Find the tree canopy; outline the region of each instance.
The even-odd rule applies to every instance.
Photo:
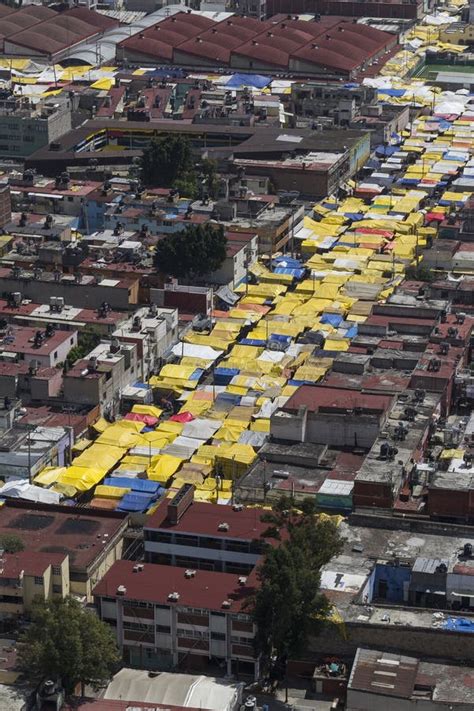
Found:
[[[168,235],[157,243],[155,255],[155,266],[158,271],[177,278],[191,278],[211,273],[219,269],[226,257],[227,240],[223,227],[205,224],[201,225],[190,224],[184,231],[174,235]]]
[[[153,139],[148,147],[144,149],[141,160],[141,177],[144,184],[156,187],[175,188],[190,197],[194,197],[196,186],[196,180],[191,145],[187,137],[176,134]]]
[[[0,536],[0,548],[4,550],[7,553],[11,554],[23,551],[25,547],[23,540],[15,534],[4,534]]]
[[[332,557],[341,551],[341,543],[336,524],[330,519],[322,519],[316,515],[313,499],[306,499],[297,510],[291,498],[281,497],[272,511],[263,515],[262,520],[270,524],[263,536],[281,541],[278,545],[268,546],[258,576],[260,585],[252,604],[253,617],[257,627],[256,644],[257,650],[262,656],[262,664],[269,666],[271,658],[281,667],[290,658],[296,658],[304,652],[310,634],[316,632],[318,626],[330,610],[330,603],[320,591],[320,570]]]
[[[120,657],[112,630],[91,611],[86,610],[73,598],[58,598],[51,601],[38,600],[34,602],[31,614],[31,625],[27,628],[18,645],[18,663],[20,668],[29,678],[39,682],[45,678],[60,678],[67,693],[71,693],[77,683],[86,684],[97,687],[102,683],[108,681],[119,663]]]

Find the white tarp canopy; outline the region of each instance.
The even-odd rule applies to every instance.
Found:
[[[221,422],[222,421],[208,418],[198,418],[185,424],[181,434],[184,437],[189,438],[193,438],[204,441],[210,439],[221,426]]]
[[[188,357],[197,358],[211,362],[215,362],[223,353],[223,351],[214,349],[209,346],[203,346],[181,342],[172,347],[172,353],[177,357]]]
[[[18,498],[39,503],[58,504],[60,503],[61,498],[59,493],[29,484],[28,480],[24,479],[25,480],[19,480],[7,482],[0,490],[0,497],[13,498]]]
[[[127,701],[135,701],[174,706],[208,709],[212,711],[235,711],[240,704],[243,684],[227,682],[223,679],[217,679],[210,677],[183,674],[161,673],[151,678],[148,671],[124,668],[119,671],[112,680],[105,693],[104,698],[109,699]]]

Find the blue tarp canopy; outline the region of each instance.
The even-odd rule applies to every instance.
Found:
[[[222,367],[214,369],[214,379],[216,385],[225,385],[229,384],[233,377],[239,374],[239,370],[235,368],[227,368]]]
[[[343,320],[343,316],[338,314],[328,313],[323,313],[319,321],[324,324],[329,324],[333,326],[333,327],[337,327],[341,324]]]
[[[279,274],[289,275],[297,279],[302,279],[303,275],[304,277],[305,269],[298,268],[278,267],[274,269],[274,273]]]
[[[105,485],[113,486],[123,488],[131,488],[133,492],[145,493],[154,496],[160,493],[160,489],[163,489],[158,482],[154,481],[128,477],[109,477],[105,479]]]
[[[145,494],[132,492],[125,494],[116,510],[120,511],[137,512],[145,511],[153,502],[153,497]]]
[[[381,143],[380,145],[376,147],[375,152],[377,156],[384,157],[391,156],[400,149],[396,146],[391,146],[389,145],[385,146]]]
[[[392,89],[386,88],[388,89],[378,89],[378,94],[382,94],[393,97],[399,97],[403,96],[406,92],[406,90],[404,89]]]
[[[366,217],[362,214],[358,213],[354,213],[348,212],[343,215],[353,221],[359,221],[364,219]]]
[[[444,629],[452,631],[474,633],[474,620],[469,619],[465,618],[454,618],[450,617],[445,621],[444,625]]]
[[[272,78],[271,77],[255,74],[236,73],[228,80],[225,86],[229,88],[238,88],[242,86],[248,86],[260,89],[265,87],[272,82]]]
[[[302,268],[302,264],[301,260],[294,258],[290,256],[281,256],[273,259],[273,267],[281,267],[293,269],[297,269]]]

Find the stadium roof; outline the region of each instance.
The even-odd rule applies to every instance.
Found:
[[[6,20],[2,21],[0,31],[3,37],[5,51],[8,52],[10,46],[17,46],[30,50],[32,54],[54,55],[88,38],[101,34],[103,31],[117,26],[117,21],[85,8],[76,7],[61,13],[54,12],[48,8],[35,7],[33,13],[26,13],[30,8],[8,15]]]
[[[213,64],[237,67],[240,62],[251,61],[255,70],[255,61],[265,67],[299,70],[299,63],[346,72],[355,70],[395,41],[393,36],[370,27],[334,18],[323,18],[321,22],[275,19],[262,22],[247,17],[231,16],[218,23],[204,16],[182,11],[120,42],[120,49],[127,57],[127,50],[133,56],[148,57],[152,60],[177,64],[190,64],[201,59],[205,65]]]

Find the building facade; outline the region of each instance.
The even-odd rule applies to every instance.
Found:
[[[199,570],[138,563],[123,560],[117,562],[95,589],[94,594],[100,618],[115,627],[118,644],[123,652],[125,663],[146,668],[182,670],[188,666],[206,666],[211,660],[229,674],[245,674],[258,679],[258,665],[253,646],[255,628],[250,616],[244,609],[244,603],[254,591],[254,580],[250,577]]]

